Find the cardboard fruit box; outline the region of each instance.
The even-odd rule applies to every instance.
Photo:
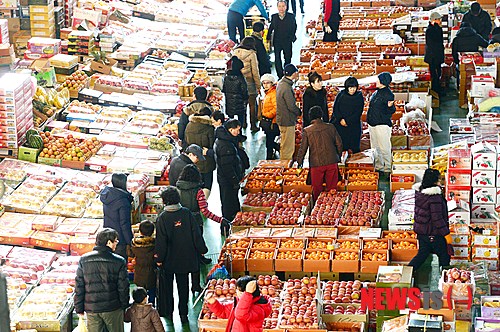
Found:
[[[391,248],[391,261],[394,262],[408,262],[415,257],[418,251],[418,243],[417,239],[392,239]],[[400,244],[402,243],[409,243],[414,244],[416,249],[394,249],[395,244]]]
[[[231,267],[231,272],[241,272],[245,271],[246,266],[246,262],[247,248],[230,248],[224,247],[221,251],[218,261],[223,262],[226,266]],[[243,254],[243,258],[239,258],[241,257],[240,253]]]
[[[332,257],[331,272],[348,273],[355,273],[359,271],[359,251],[357,250],[339,249],[333,251]],[[340,254],[341,253],[358,253],[358,259],[356,260],[341,260],[335,259],[336,255]]]
[[[298,272],[302,272],[302,265],[304,254],[303,249],[277,249],[276,251],[274,260],[275,264],[275,271]],[[287,255],[282,253],[288,253],[286,252],[295,253],[300,254],[300,258],[292,258],[293,256],[286,256],[283,258],[278,258],[279,255]]]
[[[304,251],[303,266],[303,271],[306,272],[330,272],[330,268],[331,252],[327,250],[317,250],[307,249]],[[308,254],[317,253],[317,252],[321,252],[325,254],[328,254],[330,258],[327,260],[316,260],[308,258],[307,257]]]
[[[363,273],[377,273],[380,266],[386,266],[388,265],[389,255],[389,250],[375,250],[365,249],[361,251],[361,263],[360,272]],[[386,254],[386,259],[385,261],[381,261],[363,260],[365,256],[365,254]]]
[[[246,261],[247,265],[247,271],[275,271],[274,266],[274,260],[275,254],[274,256],[275,249],[249,249],[247,253],[247,257]],[[256,258],[252,258],[252,257],[256,251],[268,253],[273,253],[272,258],[268,259]]]

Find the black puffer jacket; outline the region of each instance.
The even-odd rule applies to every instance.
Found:
[[[93,251],[82,256],[77,269],[75,281],[76,282],[74,300],[75,311],[79,314],[86,312],[89,313],[99,313],[110,312],[119,309],[126,309],[129,304],[129,284],[127,270],[125,260],[121,257],[113,253],[109,247],[105,246],[96,246]]]
[[[367,114],[367,121],[370,126],[383,125],[387,125],[392,128],[392,123],[391,119],[392,115],[395,111],[395,107],[393,104],[390,108],[388,105],[388,101],[394,101],[394,95],[388,87],[386,87],[377,90],[372,96],[370,100],[369,107]]]
[[[185,166],[189,164],[193,164],[192,160],[186,155],[185,154],[181,154],[178,156],[173,158],[170,164],[169,172],[169,176],[168,177],[170,185],[174,186],[177,182],[181,172],[184,168]]]
[[[162,269],[168,273],[184,273],[199,272],[199,267],[198,259],[201,254],[205,254],[208,250],[202,237],[200,229],[196,224],[192,213],[186,208],[179,205],[166,206],[164,211],[159,215],[156,222],[157,226],[156,241],[157,262],[162,263]]]
[[[271,68],[272,66],[270,60],[269,54],[268,54],[264,44],[263,39],[260,33],[254,32],[253,31],[252,37],[254,38],[256,46],[257,55],[259,71],[259,75],[261,76],[267,73],[271,73]]]
[[[311,107],[315,106],[319,106],[323,109],[323,114],[322,118],[324,122],[328,122],[329,118],[327,102],[327,92],[325,87],[318,91],[315,90],[310,86],[306,88],[303,94],[303,106],[302,110],[303,118],[303,127],[305,128],[311,124],[309,117],[309,111]]]
[[[444,54],[443,31],[439,24],[434,24],[430,23],[426,30],[426,39],[425,54],[424,61],[429,64],[433,63],[440,64],[444,63]]]
[[[465,14],[463,18],[462,22],[466,22],[470,24],[472,28],[486,40],[488,40],[490,34],[492,30],[492,22],[489,13],[482,9],[478,16],[474,16],[470,11]]]
[[[472,28],[468,27],[463,27],[458,30],[456,37],[453,39],[452,46],[452,53],[455,64],[459,64],[458,52],[476,52],[479,50],[479,46],[484,47],[488,47],[488,42]]]
[[[444,197],[443,197],[441,188],[437,186],[428,188],[421,190],[421,184],[417,183],[412,187],[415,191],[414,229],[415,233],[422,235],[447,236],[450,232],[449,227],[447,203]]]
[[[240,73],[234,74],[230,69],[226,74],[224,78],[223,87],[222,92],[224,93],[225,97],[226,114],[230,117],[240,114],[244,114],[246,111],[248,100],[248,90],[246,81],[244,76]]]
[[[200,210],[197,198],[197,193],[201,188],[201,184],[194,182],[182,180],[177,180],[176,186],[180,192],[180,202],[182,206],[187,208],[193,213],[199,213]]]
[[[103,226],[114,229],[118,232],[118,238],[121,245],[131,244],[131,242],[133,237],[131,225],[131,203],[133,199],[130,193],[118,188],[110,187],[106,187],[101,191],[100,199],[103,204],[104,220]]]
[[[233,137],[224,126],[216,128],[215,134],[216,140],[214,146],[217,168],[217,176],[219,184],[237,186],[243,177],[243,166],[237,148],[239,141],[238,137]]]

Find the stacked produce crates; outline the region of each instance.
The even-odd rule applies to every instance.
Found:
[[[42,37],[55,38],[55,28],[54,5],[54,0],[29,0],[30,9],[30,18],[31,36],[36,37]]]

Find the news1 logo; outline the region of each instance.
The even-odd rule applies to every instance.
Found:
[[[420,309],[430,309],[437,310],[444,309],[443,294],[441,291],[421,291],[419,288],[414,287],[410,288],[361,288],[361,310],[404,310],[407,308],[413,311]],[[471,309],[473,298],[472,288],[467,286],[468,295],[466,300],[454,302],[467,303],[467,310]],[[448,309],[453,309],[450,305],[452,302],[452,292],[453,288],[449,286],[446,296]]]

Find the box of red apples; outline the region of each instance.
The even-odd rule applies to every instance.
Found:
[[[439,290],[444,294],[448,294],[449,289],[452,288],[451,293],[451,299],[456,300],[467,300],[473,296],[475,289],[475,283],[474,272],[465,270],[461,270],[457,268],[453,268],[449,270],[443,270],[441,277],[439,281]]]
[[[390,184],[390,188],[391,192],[394,192],[400,189],[411,189],[415,182],[416,182],[415,175],[416,174],[391,174]]]

